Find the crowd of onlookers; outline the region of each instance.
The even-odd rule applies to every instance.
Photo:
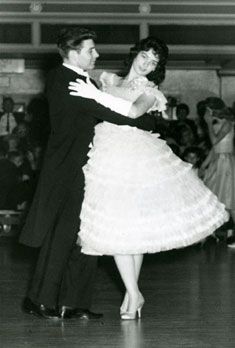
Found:
[[[204,100],[199,101],[196,106],[197,114],[192,118],[189,106],[185,103],[178,103],[175,97],[168,97],[168,108],[163,116],[157,118],[158,122],[158,129],[161,136],[167,143],[175,154],[185,161],[191,163],[201,177],[200,169],[203,162],[208,155],[212,147],[210,136],[208,129],[208,125],[204,117],[206,112],[208,102],[220,99],[215,97],[210,97]],[[230,114],[231,119],[235,120],[235,101],[231,107],[226,108]]]
[[[43,97],[39,96],[32,99],[24,112],[16,112],[14,100],[10,97],[4,97],[2,105],[2,110],[0,113],[0,210],[25,210],[30,203],[33,196],[41,166],[43,153],[46,145],[50,127],[49,126],[48,109],[46,100]]]

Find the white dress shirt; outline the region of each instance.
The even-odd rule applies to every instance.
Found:
[[[12,133],[12,131],[17,125],[15,118],[13,114],[13,113],[6,113],[2,115],[0,119],[0,136],[4,136]]]

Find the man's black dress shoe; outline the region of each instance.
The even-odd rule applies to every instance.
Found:
[[[31,299],[26,297],[23,302],[22,306],[22,310],[27,313],[30,314],[47,319],[58,319],[59,317],[59,312],[54,309],[48,308],[46,307],[42,304],[39,305],[32,302]]]
[[[68,319],[72,318],[83,319],[89,320],[90,319],[99,319],[103,317],[103,314],[99,313],[95,313],[90,311],[86,309],[76,308],[75,309],[64,306],[62,306],[62,307],[60,310],[60,317],[63,319]]]

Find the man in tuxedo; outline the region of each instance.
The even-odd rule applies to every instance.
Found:
[[[86,164],[89,145],[93,138],[95,125],[100,121],[107,121],[119,125],[128,125],[147,130],[155,130],[155,118],[150,116],[143,116],[133,120],[99,104],[94,100],[71,96],[68,89],[69,82],[78,79],[85,81],[89,78],[87,70],[93,69],[98,56],[94,41],[96,37],[95,32],[80,27],[61,31],[57,44],[63,60],[63,65],[59,66],[49,74],[46,88],[49,105],[51,127],[51,131],[42,169],[34,199],[25,224],[20,237],[20,242],[31,247],[40,247],[39,257],[23,308],[26,312],[46,318],[69,318],[74,317],[90,319],[102,317],[102,315],[90,311],[92,292],[97,264],[97,257],[82,254],[80,248],[76,243],[80,222],[79,217],[84,191],[84,178],[82,168]],[[117,98],[117,112],[119,107],[124,108],[129,106]],[[111,103],[115,104],[115,96]]]

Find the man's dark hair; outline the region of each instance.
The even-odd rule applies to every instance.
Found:
[[[71,50],[76,50],[80,48],[81,47],[81,43],[85,40],[91,39],[95,41],[96,39],[96,33],[90,29],[86,28],[72,27],[74,28],[65,28],[61,30],[58,36],[57,41],[57,46],[59,50],[60,55],[64,58],[68,56],[68,52]]]

